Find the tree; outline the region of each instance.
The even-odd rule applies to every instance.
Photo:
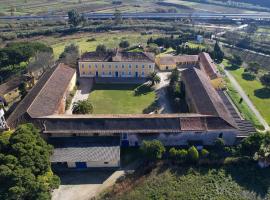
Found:
[[[256,160],[260,162],[264,163],[265,167],[266,166],[270,164],[270,144],[263,143],[263,145],[262,143],[258,151],[255,153],[254,158]]]
[[[161,82],[161,80],[160,76],[157,75],[157,72],[152,72],[152,74],[151,72],[147,78],[151,83],[151,87],[152,86],[155,84],[157,84]]]
[[[35,58],[31,59],[26,70],[32,74],[36,72],[40,72],[42,73],[52,66],[54,62],[53,54],[50,52],[37,52],[34,57]]]
[[[247,70],[255,74],[257,74],[259,72],[260,66],[257,62],[252,62],[248,63],[248,65],[246,69]]]
[[[83,16],[79,14],[77,10],[73,9],[73,10],[68,11],[68,21],[71,27],[77,27],[83,20],[84,22],[84,18]]]
[[[195,146],[191,146],[188,150],[188,155],[190,160],[194,162],[198,161],[199,159],[199,153]]]
[[[266,74],[264,74],[260,79],[260,80],[262,84],[263,85],[267,88],[270,88],[270,73]]]
[[[214,48],[213,56],[215,60],[219,63],[221,63],[223,61],[224,55],[224,54],[219,45],[218,42],[216,42]]]
[[[164,145],[159,141],[158,140],[155,140],[151,141],[143,141],[141,148],[142,151],[149,159],[154,160],[161,159],[166,150],[165,149]]]
[[[73,114],[91,114],[93,111],[93,107],[90,101],[88,100],[81,100],[79,101],[74,103],[72,110]]]
[[[21,95],[21,99],[22,99],[26,96],[27,92],[27,88],[26,90],[27,84],[25,82],[21,82],[18,88],[19,90],[19,94]]]
[[[176,68],[173,70],[172,71],[169,77],[170,81],[170,84],[171,86],[175,84],[175,82],[179,81],[180,78],[178,69]]]
[[[126,48],[130,46],[129,42],[125,40],[123,42],[122,40],[119,44],[119,47],[124,48]]]
[[[116,9],[114,13],[114,18],[115,24],[120,24],[122,21],[122,15],[120,10]]]
[[[263,143],[264,137],[265,137],[263,133],[257,132],[244,139],[243,139],[238,147],[238,152],[239,154],[244,156],[248,156],[252,157],[259,149],[262,143]]]
[[[52,173],[50,165],[50,156],[52,152],[52,147],[45,142],[40,135],[39,130],[35,128],[32,124],[25,124],[19,126],[15,131],[8,135],[7,141],[4,148],[1,149],[0,158],[0,186],[1,190],[0,195],[0,199],[26,199],[30,200],[41,199],[50,199],[51,190],[58,187],[60,182],[60,179]],[[2,141],[2,136],[1,134],[0,139]]]
[[[80,55],[79,51],[79,47],[76,45],[72,43],[72,44],[65,46],[65,48],[63,52],[64,53],[61,53],[59,57],[59,61],[71,66],[72,67],[76,68],[77,66],[77,61]]]
[[[97,45],[96,49],[96,53],[100,54],[101,55],[107,53],[107,49],[105,45],[101,44],[99,45]]]
[[[241,66],[243,62],[242,58],[239,56],[234,54],[231,60],[231,63],[232,65]]]

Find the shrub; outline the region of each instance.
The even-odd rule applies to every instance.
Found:
[[[172,148],[169,150],[169,154],[170,158],[175,159],[177,155],[178,151],[174,148]]]
[[[209,153],[209,151],[205,149],[202,149],[201,152],[201,156],[204,158],[208,157]]]
[[[177,158],[182,160],[186,160],[188,153],[188,151],[184,149],[179,149],[181,150],[178,150],[177,154]]]
[[[158,140],[154,140],[152,141],[143,141],[141,148],[142,151],[149,159],[154,160],[161,159],[163,155],[165,152],[165,148],[163,144],[159,141]]]
[[[193,146],[189,148],[188,151],[188,155],[190,160],[195,162],[198,161],[199,157],[199,153],[197,149],[196,150],[195,146]]]
[[[124,48],[126,48],[130,46],[129,42],[127,41],[122,41],[119,43],[119,47]]]

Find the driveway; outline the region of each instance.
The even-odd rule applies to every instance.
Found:
[[[72,100],[70,107],[66,112],[66,114],[72,114],[72,109],[74,102],[76,102],[80,100],[86,100],[88,97],[91,90],[93,86],[93,78],[81,78],[80,77],[79,82],[80,83],[78,89],[75,94]]]
[[[61,184],[59,188],[53,191],[52,196],[52,200],[88,200],[93,199],[96,197],[108,188],[114,185],[117,180],[121,177],[134,172],[136,168],[137,168],[141,165],[140,161],[134,161],[122,169],[115,170],[95,169],[89,169],[86,171],[80,171],[70,170],[58,173],[57,174],[61,180]]]
[[[163,113],[161,114],[168,113],[173,113],[173,109],[172,109],[169,101],[167,95],[167,91],[166,87],[169,85],[169,81],[168,77],[170,73],[171,72],[157,72],[158,76],[160,76],[161,80],[159,84],[155,85],[155,88],[157,95],[160,107],[159,113]]]
[[[226,75],[229,79],[232,84],[239,94],[247,104],[249,107],[253,112],[256,116],[259,121],[264,127],[266,131],[270,130],[270,128],[268,124],[261,115],[260,113],[251,101],[242,88],[232,75],[224,68],[224,66],[223,65],[224,72],[225,70]]]
[[[85,171],[69,171],[58,173],[58,176],[59,174],[61,180],[61,184],[59,188],[53,191],[52,196],[52,200],[88,200],[94,197],[97,193],[102,185],[113,173],[113,171],[106,171],[89,170]]]

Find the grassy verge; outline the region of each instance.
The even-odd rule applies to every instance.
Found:
[[[93,89],[88,98],[91,102],[93,106],[94,110],[93,114],[139,114],[141,113],[155,102],[156,96],[155,91],[151,90],[143,91],[138,90],[138,93],[135,93],[135,89],[140,85],[118,84],[110,84],[112,85],[104,84],[96,84]]]
[[[251,121],[253,125],[257,128],[261,130],[265,129],[264,128],[258,120],[254,114],[250,109],[247,104],[243,101],[241,103],[241,97],[229,81],[230,80],[226,79],[225,78],[227,87],[227,92],[233,102],[241,114],[244,119]]]

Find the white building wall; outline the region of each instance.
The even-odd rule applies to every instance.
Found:
[[[99,162],[93,161],[88,161],[87,163],[87,167],[119,167],[120,165],[120,160],[115,160],[113,161],[106,161],[108,162],[104,161],[97,161]]]
[[[236,132],[232,131],[222,131],[218,132],[212,131],[208,131],[210,132],[195,132],[175,133],[168,134],[164,133],[156,134],[149,134],[149,136],[141,136],[138,134],[128,134],[129,145],[134,147],[136,143],[137,144],[141,145],[142,141],[145,140],[151,140],[156,139],[160,141],[166,146],[188,145],[188,141],[196,140],[200,140],[202,141],[204,145],[213,145],[216,139],[222,136],[222,138],[225,142],[226,145],[233,145],[236,139]]]

